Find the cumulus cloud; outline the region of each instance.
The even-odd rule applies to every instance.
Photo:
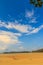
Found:
[[[4,50],[8,47],[5,45],[4,46],[0,46],[0,50]]]
[[[12,44],[13,45],[17,45],[22,43],[19,39],[19,38],[21,35],[21,33],[15,33],[6,31],[0,30],[0,50],[4,51],[5,49],[9,49],[8,46]],[[12,46],[12,48],[13,48],[13,47]]]
[[[24,48],[25,47],[22,46],[18,47],[20,50],[24,50]]]
[[[20,43],[19,39],[18,41],[18,36],[20,36],[22,35],[18,33],[14,33],[5,31],[0,31],[0,42],[2,43],[9,44],[13,43],[12,44]]]

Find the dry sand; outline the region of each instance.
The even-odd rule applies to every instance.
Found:
[[[15,54],[0,54],[0,65],[43,65],[43,53],[17,53]]]

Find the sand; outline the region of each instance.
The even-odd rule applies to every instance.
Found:
[[[17,53],[15,54],[0,54],[0,65],[43,65],[43,53]]]

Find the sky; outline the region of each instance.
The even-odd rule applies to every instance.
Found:
[[[0,0],[0,52],[4,52],[8,51],[6,52],[15,51],[30,51],[38,49],[43,48],[43,4],[42,7],[35,7],[34,5],[30,4],[29,0]]]

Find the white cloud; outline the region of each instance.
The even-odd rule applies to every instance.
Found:
[[[4,46],[0,46],[0,50],[4,50],[8,47],[5,45]]]
[[[18,49],[16,49],[16,50],[20,49],[18,50],[24,50],[23,46],[21,45],[18,44],[20,43],[24,43],[19,40],[19,36],[22,36],[22,33],[25,33],[29,35],[31,34],[38,33],[42,28],[43,30],[43,24],[38,27],[36,27],[36,28],[31,26],[27,24],[28,25],[17,23],[13,23],[9,22],[7,25],[4,21],[3,23],[0,19],[0,27],[4,27],[8,29],[15,29],[19,31],[19,33],[15,33],[6,31],[0,30],[0,50],[2,50],[9,49],[7,45],[13,44],[16,45],[17,44],[18,45]],[[15,48],[13,49],[12,47],[13,51]],[[1,46],[1,44],[2,44],[2,45]]]
[[[14,33],[5,31],[0,31],[0,43],[9,44],[13,44],[20,43],[19,39],[17,39],[19,38],[17,37],[22,35],[18,33]]]
[[[23,50],[24,49],[23,46],[20,46],[19,49]]]
[[[28,20],[29,19],[28,23],[37,23],[38,22],[37,19],[39,16],[37,15],[36,17],[34,10],[30,11],[26,11],[25,16],[26,19]]]
[[[4,50],[9,49],[8,46],[12,44],[13,45],[17,45],[22,43],[19,39],[19,38],[21,35],[21,33],[15,33],[6,31],[0,30],[0,52],[6,51]],[[12,48],[13,48],[13,47],[12,46]],[[1,51],[1,50],[2,50],[3,51]]]
[[[31,31],[32,27],[30,25],[26,25],[18,23],[11,23],[10,21],[7,25],[5,22],[0,22],[0,27],[6,27],[8,29],[15,29],[22,33],[28,33],[30,29]]]
[[[31,26],[31,25],[26,24],[14,23],[9,22],[6,24],[5,22],[1,22],[0,20],[0,27],[4,27],[8,29],[14,29],[15,31],[15,29],[20,32],[18,33],[19,34],[15,33],[16,36],[21,36],[22,33],[30,34],[39,32],[39,29],[40,31],[43,27],[43,25],[40,26],[36,28]],[[7,32],[7,34],[8,34],[8,33]],[[20,33],[21,33],[21,34],[20,35]],[[3,37],[4,37],[4,36],[3,35]],[[9,40],[10,42],[10,39]]]
[[[24,33],[28,33],[28,25],[24,25],[18,24],[13,25],[12,23],[14,29],[18,30],[20,32]]]
[[[34,13],[33,9],[32,11],[26,11],[25,16],[25,17],[30,18],[32,18],[34,14]]]
[[[34,30],[31,31],[31,33],[38,33],[42,28],[43,30],[43,25],[39,26],[39,27],[34,29]]]
[[[31,23],[37,23],[36,17],[35,19],[34,17],[28,22]]]

